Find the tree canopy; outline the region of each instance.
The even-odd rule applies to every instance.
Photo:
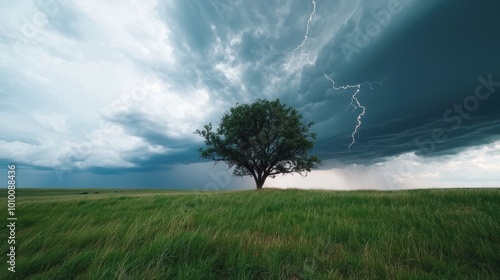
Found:
[[[312,140],[316,139],[316,134],[308,132],[313,123],[302,123],[302,115],[295,109],[281,103],[279,99],[272,101],[259,99],[251,104],[238,104],[223,115],[218,128],[214,129],[211,123],[205,125],[202,130],[198,130],[194,132],[204,138],[206,147],[198,149],[202,157],[217,162],[222,161],[227,163],[229,168],[234,167],[233,175],[238,176],[252,176],[255,180],[257,189],[261,189],[266,179],[281,174],[288,174],[297,173],[302,176],[319,165],[320,161],[317,156],[309,156],[308,152],[314,147]]]

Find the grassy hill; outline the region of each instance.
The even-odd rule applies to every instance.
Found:
[[[1,231],[1,253],[0,279],[458,279],[500,279],[500,189],[426,190],[384,192],[370,191],[337,192],[290,190],[237,191],[233,192],[211,193],[147,190],[49,190],[19,189],[17,205],[17,252],[16,273],[7,272],[6,256],[7,248],[5,225]],[[0,216],[6,224],[6,191],[2,191]]]

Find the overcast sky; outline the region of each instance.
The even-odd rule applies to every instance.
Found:
[[[253,102],[256,98],[277,99],[298,109],[306,120],[316,123],[311,129],[319,135],[313,150],[325,163],[306,178],[293,175],[266,181],[266,187],[287,187],[349,189],[369,188],[382,189],[449,187],[500,187],[500,2],[493,0],[468,1],[464,0],[315,0],[270,1],[266,0],[202,0],[16,1],[0,0],[0,164],[5,173],[8,163],[18,165],[18,187],[154,187],[225,190],[255,188],[251,178],[233,178],[223,165],[202,161],[196,151],[204,141],[192,132],[209,122],[217,123],[224,112],[237,103]]]

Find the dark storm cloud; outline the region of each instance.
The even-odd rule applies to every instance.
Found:
[[[220,164],[214,167],[212,163],[196,163],[185,165],[180,164],[166,169],[147,169],[130,171],[126,169],[92,168],[84,171],[66,170],[55,170],[43,168],[36,168],[20,166],[16,167],[17,180],[16,181],[18,186],[27,187],[34,187],[45,186],[53,188],[129,188],[158,188],[185,189],[203,191],[220,191],[250,188],[251,184],[248,178],[232,177],[231,170],[227,170],[227,166]],[[7,182],[0,182],[0,188],[7,188]],[[6,165],[2,165],[5,166],[0,171],[6,172]]]
[[[352,56],[350,64],[341,49],[347,35],[352,33],[355,28],[366,26],[368,21],[373,20],[368,13],[368,9],[363,9],[364,14],[360,22],[353,18],[354,23],[349,22],[330,43],[323,48],[316,62],[316,67],[305,70],[301,86],[307,93],[305,99],[315,104],[303,106],[304,113],[321,126],[316,149],[324,159],[332,158],[347,162],[371,162],[381,160],[386,157],[412,151],[427,156],[456,153],[468,147],[488,143],[499,138],[500,106],[500,87],[494,82],[500,82],[500,38],[496,35],[500,21],[495,12],[500,8],[500,4],[494,1],[469,2],[465,1],[444,1],[416,20],[406,23],[404,18],[394,16],[388,27],[392,32],[386,35],[385,30],[371,41],[370,45]],[[358,96],[367,110],[350,154],[346,148],[350,142],[349,133],[354,128],[355,118],[360,111],[344,113],[352,119],[336,123],[337,117],[333,117],[349,103],[350,94],[343,91],[344,97],[334,95],[330,82],[321,78],[323,70],[341,85],[377,80],[389,75],[383,85],[375,85],[373,91],[365,86]],[[475,91],[479,85],[483,85],[480,97],[488,95],[485,99],[477,97]],[[324,132],[330,123],[336,135]],[[408,9],[420,9],[416,3]],[[492,80],[494,85],[484,85],[486,81]],[[454,104],[462,106],[463,113]],[[393,28],[390,24],[399,25]]]
[[[243,64],[241,81],[250,94],[249,101],[262,97],[264,92],[270,92],[301,111],[307,119],[317,123],[313,128],[319,137],[315,148],[323,159],[335,159],[346,162],[375,162],[394,155],[414,151],[421,155],[456,153],[467,147],[487,143],[496,139],[498,134],[496,122],[500,117],[495,104],[499,103],[499,94],[492,93],[488,100],[479,100],[480,104],[468,117],[463,119],[459,128],[454,127],[456,115],[454,104],[462,104],[468,96],[474,96],[480,75],[486,79],[491,73],[494,81],[500,80],[499,59],[500,40],[494,35],[500,22],[494,12],[499,5],[492,1],[477,3],[462,1],[439,2],[387,1],[360,2],[352,16],[320,51],[314,65],[304,65],[300,73],[288,75],[282,70],[293,48],[301,42],[304,25],[311,3],[301,3],[300,7],[289,6],[290,12],[284,21],[287,28],[279,27],[271,12],[277,13],[279,5],[270,4],[266,10],[257,3],[241,3],[222,16],[216,13],[210,1],[199,3],[184,2],[176,3],[175,17],[165,19],[179,30],[176,40],[179,46],[188,45],[190,55],[180,59],[186,59],[186,68],[179,72],[194,71],[196,78],[220,94],[232,99],[235,103],[241,101],[241,89],[231,86],[224,76],[213,68],[216,63],[228,59],[222,54],[213,52],[218,39],[221,45],[228,45],[233,37],[240,36],[240,42],[233,46],[236,56],[233,65]],[[387,78],[382,85],[364,86],[358,97],[367,110],[351,151],[347,149],[360,110],[347,109],[354,91],[335,91],[324,74],[334,79],[338,85],[356,84]],[[328,14],[339,7],[317,1],[317,12],[309,36],[313,38],[316,29],[328,29]],[[360,31],[369,40],[362,48],[355,44]],[[375,21],[383,23],[374,37],[370,31]],[[435,141],[432,137],[435,130],[448,139]],[[272,88],[270,83],[274,77],[279,80],[278,87]],[[355,53],[345,48],[346,43],[355,48]],[[193,57],[205,57],[200,61],[192,61]],[[451,109],[447,119],[442,114]],[[485,123],[483,118],[490,118],[490,122]]]
[[[165,124],[161,125],[156,121],[147,118],[142,114],[135,112],[130,112],[128,113],[114,115],[111,119],[110,117],[109,120],[121,125],[129,134],[140,137],[149,143],[160,145],[171,148],[176,148],[183,147],[185,143],[180,142],[176,139],[166,136],[167,128]]]
[[[193,165],[201,160],[196,149],[203,144],[200,138],[196,141],[191,132],[208,122],[217,123],[222,113],[237,103],[251,102],[258,98],[279,99],[299,110],[307,121],[314,121],[313,131],[319,134],[314,151],[323,159],[335,159],[339,165],[354,163],[372,164],[410,151],[428,157],[456,154],[468,147],[491,143],[500,136],[500,87],[496,86],[500,79],[500,40],[498,34],[500,4],[496,1],[414,1],[410,0],[336,1],[316,0],[316,8],[305,41],[306,25],[313,7],[312,1],[252,1],[161,1],[150,11],[135,18],[139,22],[147,22],[144,27],[128,23],[126,16],[109,15],[104,9],[94,15],[80,3],[61,5],[57,13],[51,14],[38,5],[37,9],[49,15],[47,21],[32,40],[23,46],[26,55],[9,61],[13,65],[26,58],[23,68],[0,64],[0,113],[5,120],[14,111],[18,125],[2,124],[11,133],[0,138],[9,149],[26,151],[18,160],[41,170],[53,165],[78,170],[83,174],[67,172],[65,182],[78,185],[79,180],[104,180],[103,185],[138,184],[148,171],[158,172],[147,183],[162,180],[161,170],[175,170],[177,165]],[[117,124],[124,133],[109,134],[107,129],[95,129],[111,139],[97,143],[82,136],[86,134],[82,127],[95,127],[63,111],[60,123],[56,104],[73,91],[90,90],[95,97],[80,103],[94,113],[99,94],[106,94],[111,83],[135,84],[130,79],[153,76],[161,81],[154,98],[123,103],[123,110],[108,110],[106,114],[80,117]],[[348,150],[360,110],[349,106],[354,89],[335,90],[325,74],[339,86],[385,79],[383,84],[363,85],[358,95],[359,100],[366,108],[355,144]],[[27,37],[0,28],[0,58],[8,58],[16,39],[23,43]],[[121,72],[125,77],[121,80],[110,75],[100,81],[89,72],[104,69],[131,70]],[[92,77],[91,82],[73,77],[68,84],[54,78],[74,68],[79,75]],[[208,105],[187,106],[191,100],[206,98]],[[96,153],[78,152],[89,141]],[[51,66],[31,69],[39,60]],[[131,182],[117,177],[131,171]],[[57,179],[53,175],[39,179],[51,182]],[[162,53],[167,46],[172,48],[171,55]],[[46,132],[51,127],[61,128],[59,132]],[[188,110],[211,111],[205,115]],[[307,63],[304,54],[314,61],[314,65]],[[114,141],[122,147],[106,146]],[[38,110],[43,116],[35,121]],[[170,112],[181,112],[179,118]],[[97,2],[91,5],[108,7]],[[49,41],[59,37],[62,41]],[[81,84],[72,88],[72,83]]]

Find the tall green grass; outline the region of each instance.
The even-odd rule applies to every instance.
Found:
[[[27,191],[18,198],[17,260],[15,273],[8,272],[6,262],[7,245],[5,229],[1,231],[1,249],[3,257],[0,273],[0,279],[500,279],[500,189],[478,189],[474,190],[427,190],[386,192],[366,191],[342,192],[287,190],[240,191],[215,193],[183,192],[137,192],[121,193],[109,192],[97,194],[78,195],[71,191],[56,194],[46,189],[47,196],[35,191]],[[1,216],[6,222],[6,200],[2,198]]]

